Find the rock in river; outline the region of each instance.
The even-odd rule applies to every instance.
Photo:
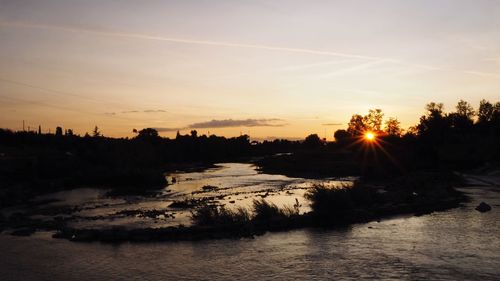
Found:
[[[484,202],[482,202],[474,209],[482,213],[487,212],[491,210],[491,206]]]

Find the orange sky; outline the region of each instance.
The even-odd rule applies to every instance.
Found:
[[[500,2],[490,1],[181,1],[119,1],[13,1],[0,1],[0,127],[22,129],[22,119],[32,128],[42,125],[44,130],[58,126],[72,128],[78,133],[90,132],[96,124],[108,136],[131,136],[133,128],[158,127],[164,136],[174,136],[178,127],[184,134],[195,128],[200,132],[230,136],[246,133],[256,138],[302,138],[312,132],[331,139],[334,131],[344,127],[353,113],[365,114],[370,108],[381,108],[387,117],[399,117],[404,127],[417,123],[426,103],[431,101],[444,102],[446,109],[451,110],[460,98],[467,100],[477,107],[481,97],[496,102],[500,97]]]

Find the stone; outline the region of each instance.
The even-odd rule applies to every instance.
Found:
[[[490,211],[492,209],[490,205],[484,202],[482,202],[474,209],[482,213]]]

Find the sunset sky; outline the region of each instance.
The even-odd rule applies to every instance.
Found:
[[[27,126],[53,130],[57,126],[74,129],[79,134],[90,132],[96,124],[106,136],[132,136],[132,128],[157,127],[164,136],[174,136],[177,129],[184,133],[196,128],[199,133],[235,136],[245,132],[255,138],[302,138],[313,132],[331,139],[334,131],[345,127],[352,113],[364,114],[371,108],[381,108],[387,117],[398,117],[404,127],[417,123],[426,103],[431,101],[444,102],[446,110],[452,110],[459,99],[467,100],[477,107],[481,98],[500,102],[500,1],[421,0],[417,1],[234,1],[90,1],[0,0],[0,127],[20,130],[24,119]]]

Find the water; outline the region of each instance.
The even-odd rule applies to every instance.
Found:
[[[224,240],[213,240],[194,242],[128,243],[117,245],[94,243],[77,243],[50,238],[50,233],[39,233],[30,237],[16,237],[0,234],[0,279],[5,280],[213,280],[291,280],[324,280],[331,279],[354,280],[382,279],[389,280],[498,280],[500,270],[500,187],[475,182],[473,186],[462,188],[471,195],[472,201],[459,208],[418,217],[399,217],[332,230],[310,229],[265,234],[254,239]],[[487,201],[493,208],[491,212],[481,214],[473,209],[481,201]]]
[[[39,214],[46,214],[48,209],[55,211],[62,207],[70,208],[77,207],[72,213],[56,214],[61,216],[70,217],[69,225],[78,228],[103,228],[113,226],[120,226],[129,228],[160,227],[191,224],[191,209],[169,207],[173,202],[188,199],[204,200],[231,208],[242,207],[250,209],[252,205],[253,200],[262,198],[279,206],[292,206],[298,201],[301,213],[309,211],[308,201],[304,199],[305,190],[314,184],[323,184],[331,186],[340,186],[351,183],[354,178],[350,178],[313,180],[260,173],[256,169],[255,165],[242,163],[221,163],[210,169],[200,172],[183,172],[173,173],[167,176],[170,183],[174,177],[177,182],[168,186],[151,196],[147,197],[137,196],[128,196],[113,198],[105,197],[107,190],[87,188],[59,192],[42,196],[36,199],[41,202],[49,202],[39,206],[34,211],[31,205],[26,208],[16,207],[2,212],[7,215],[16,212],[25,212],[28,208],[35,218],[49,219],[53,217]],[[141,211],[158,211],[156,216],[142,216]],[[203,189],[204,186],[212,186],[217,188],[213,190]]]

